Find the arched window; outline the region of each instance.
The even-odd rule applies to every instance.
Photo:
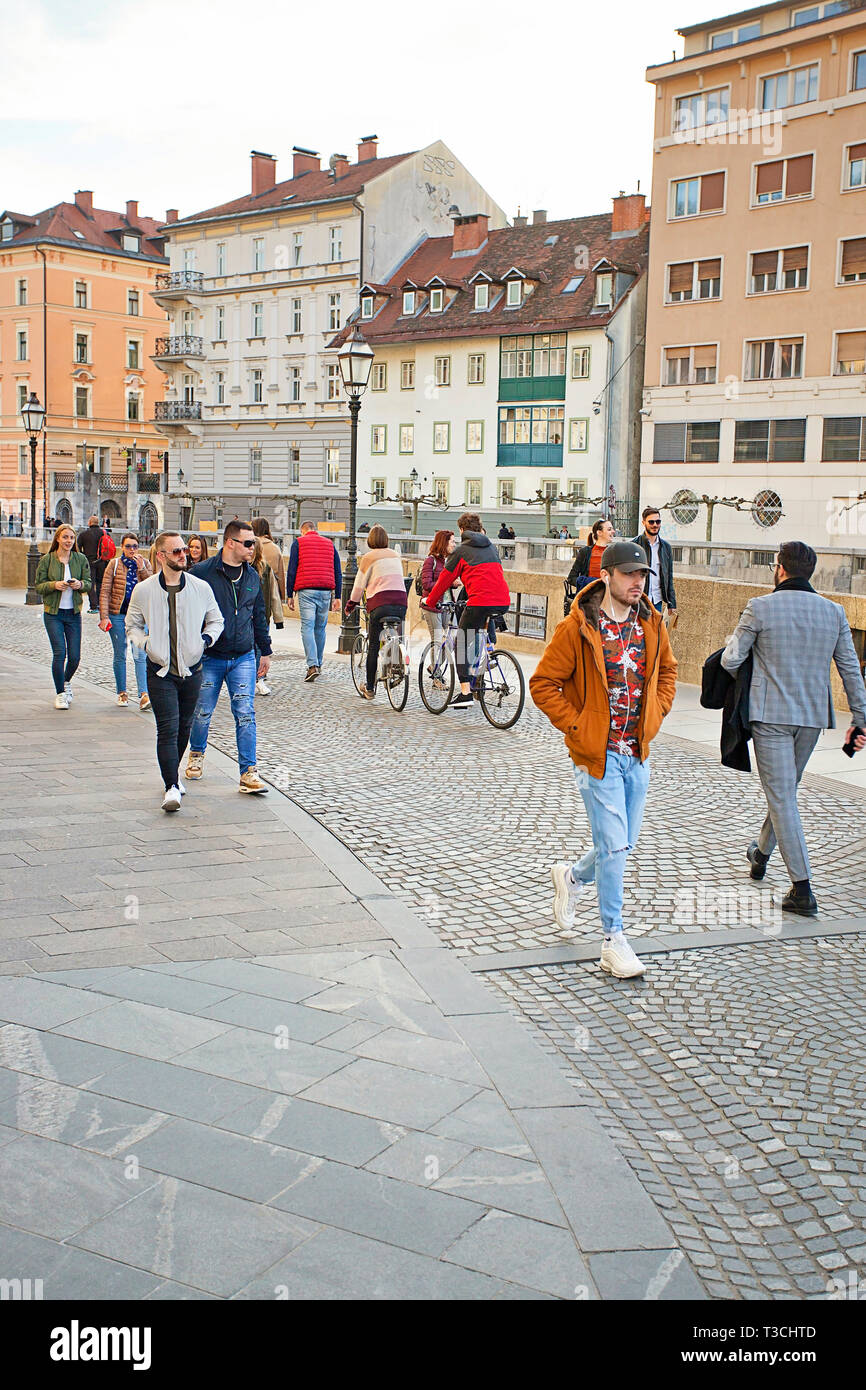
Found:
[[[150,546],[155,538],[158,526],[158,517],[154,505],[148,501],[141,506],[139,513],[139,523],[138,527],[140,542],[144,545]]]

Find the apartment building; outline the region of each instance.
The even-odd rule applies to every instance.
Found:
[[[249,193],[164,227],[171,269],[157,277],[155,297],[172,321],[153,358],[165,375],[166,393],[156,406],[155,423],[169,440],[171,491],[181,495],[180,524],[232,515],[265,515],[281,529],[300,516],[340,523],[347,517],[349,419],[335,351],[328,346],[358,306],[358,288],[364,279],[384,280],[425,237],[442,232],[461,209],[480,209],[495,227],[505,225],[505,214],[441,141],[409,154],[379,156],[377,136],[360,140],[355,163],[336,153],[323,169],[319,153],[295,146],[291,178],[277,183],[275,158],[253,151]]]
[[[149,360],[166,319],[150,298],[156,274],[165,264],[157,220],[139,214],[137,202],[129,200],[123,213],[93,207],[93,192],[87,191],[36,214],[0,212],[0,492],[4,514],[20,515],[29,523],[30,451],[19,410],[32,391],[48,409],[38,452],[37,522],[50,513],[77,526],[93,512],[151,533],[162,520],[163,439],[150,423],[162,378]]]
[[[706,537],[707,508],[701,497],[741,499],[739,507],[716,505],[711,538],[754,546],[770,554],[785,535],[850,548],[853,536],[866,534],[866,506],[846,506],[866,488],[866,12],[861,4],[836,0],[807,6],[770,4],[683,29],[684,57],[649,68],[647,77],[656,90],[652,205],[654,212],[649,264],[641,499],[657,505],[676,504],[664,516],[672,538],[693,541]]]
[[[610,213],[548,222],[544,210],[497,230],[482,212],[454,217],[451,235],[427,239],[385,283],[367,279],[360,289],[359,327],[375,353],[359,422],[359,516],[401,531],[415,524],[425,534],[454,523],[460,509],[477,508],[493,533],[504,519],[520,534],[544,534],[550,523],[575,525],[601,513],[598,502],[613,486],[616,497],[636,503],[639,465],[639,411],[642,382],[648,215],[643,194],[615,198]],[[624,528],[636,524],[633,514],[619,518]]]

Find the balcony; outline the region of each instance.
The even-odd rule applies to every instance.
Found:
[[[97,482],[97,486],[100,493],[126,493],[128,490],[128,474],[116,475],[100,473],[95,475]]]
[[[192,293],[200,293],[203,289],[204,276],[202,272],[191,270],[176,270],[156,273],[153,295],[155,299],[181,299]]]
[[[159,493],[162,489],[162,482],[164,475],[161,473],[145,473],[143,472],[136,475],[136,489],[138,493]]]
[[[154,421],[158,423],[178,423],[188,421],[200,421],[202,417],[201,412],[201,402],[167,401],[155,402]]]
[[[179,336],[157,337],[155,343],[154,360],[175,360],[189,358],[199,358],[203,356],[203,337],[194,335],[177,335]]]
[[[565,400],[566,390],[566,375],[542,376],[516,378],[500,378],[499,397],[501,401]]]

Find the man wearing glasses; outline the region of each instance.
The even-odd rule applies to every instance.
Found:
[[[187,550],[179,534],[161,533],[155,540],[155,557],[160,573],[134,586],[126,621],[133,648],[146,655],[147,685],[157,729],[157,757],[166,789],[161,808],[170,813],[179,810],[185,790],[179,776],[180,762],[186,749],[202,683],[202,656],[223,631],[223,618],[210,585],[184,572]]]
[[[256,726],[254,698],[256,680],[265,678],[271,662],[271,644],[260,578],[252,563],[256,539],[250,523],[234,519],[225,526],[222,549],[210,558],[194,567],[192,574],[210,585],[224,620],[223,632],[204,655],[201,691],[190,738],[190,752],[185,775],[190,780],[201,779],[210,721],[224,682],[229,691],[235,724],[240,777],[239,792],[249,794],[264,794],[269,788],[258,776],[256,762]],[[262,654],[257,666],[255,648]]]
[[[673,576],[673,559],[671,547],[660,535],[662,521],[659,509],[649,506],[642,511],[643,532],[633,540],[645,550],[650,567],[647,586],[647,594],[658,611],[662,611],[662,605],[666,603],[671,617],[676,614],[676,598]]]

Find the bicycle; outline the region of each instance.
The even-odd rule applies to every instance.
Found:
[[[407,703],[409,688],[409,653],[401,635],[401,624],[399,619],[391,619],[384,623],[381,630],[377,679],[384,684],[389,701],[394,711],[401,712]],[[350,665],[353,682],[359,694],[362,685],[366,685],[366,659],[368,647],[368,632],[358,634],[351,653]],[[364,611],[366,618],[366,605]]]
[[[525,683],[522,669],[513,655],[495,647],[495,628],[491,635],[492,617],[485,632],[482,651],[470,670],[470,690],[478,700],[489,723],[497,729],[506,730],[515,724],[523,711],[525,700]],[[448,618],[446,635],[438,645],[431,641],[422,651],[418,673],[419,690],[425,707],[433,714],[443,713],[453,699],[456,683],[457,604],[444,602],[441,610]]]

